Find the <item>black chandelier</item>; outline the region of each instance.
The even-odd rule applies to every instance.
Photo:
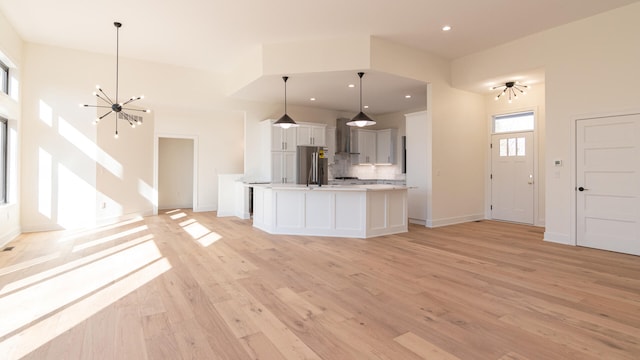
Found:
[[[152,110],[147,109],[143,110],[139,109],[124,107],[133,102],[144,98],[144,96],[133,97],[122,103],[119,102],[118,84],[119,70],[119,30],[122,25],[120,22],[114,22],[114,26],[116,27],[116,84],[115,101],[112,100],[102,89],[98,84],[96,88],[99,92],[95,92],[92,94],[102,100],[107,105],[93,105],[83,104],[82,107],[91,107],[109,109],[109,111],[94,120],[94,124],[98,124],[101,120],[113,112],[116,116],[115,127],[115,133],[114,137],[118,139],[118,119],[126,120],[133,129],[138,125],[142,125],[143,120],[142,116],[131,115],[124,111],[135,111],[148,113]]]
[[[511,103],[513,99],[517,99],[518,92],[519,93],[525,96],[526,92],[525,90],[530,89],[530,86],[526,85],[514,81],[512,82],[507,82],[503,85],[501,85],[490,88],[492,90],[496,90],[500,89],[502,90],[495,98],[496,101],[503,95],[507,94],[508,98],[508,102]]]

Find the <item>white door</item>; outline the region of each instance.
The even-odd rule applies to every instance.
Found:
[[[640,114],[576,121],[576,240],[578,245],[632,254],[640,255]]]
[[[493,219],[529,224],[534,224],[534,189],[533,132],[522,132],[518,133],[512,133],[496,134],[492,136],[492,163],[491,186],[491,215]]]

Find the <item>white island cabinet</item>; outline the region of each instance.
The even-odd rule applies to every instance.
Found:
[[[331,185],[319,187],[315,186],[276,184],[254,185],[253,226],[272,234],[307,235],[365,238],[400,233],[408,231],[407,188],[403,186],[383,185],[355,185],[351,186]]]

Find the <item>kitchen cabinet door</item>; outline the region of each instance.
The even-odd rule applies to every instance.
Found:
[[[326,146],[325,136],[325,132],[326,126],[322,125],[318,125],[300,124],[297,128],[297,145],[324,146]]]
[[[328,164],[333,164],[335,163],[336,141],[336,128],[334,127],[328,127],[326,130],[326,137],[325,135],[326,141],[327,153],[326,155],[328,159]]]
[[[396,143],[397,133],[396,129],[385,129],[383,130],[378,130],[376,133],[376,164],[396,164]]]
[[[271,151],[283,151],[296,152],[296,137],[297,129],[294,127],[286,129],[283,129],[279,127],[273,127],[271,131]]]
[[[296,183],[295,174],[296,176],[295,167],[296,153],[289,151],[273,151],[271,160],[272,172],[272,183]]]
[[[376,131],[368,130],[356,129],[357,137],[357,152],[359,153],[358,160],[358,164],[371,164],[375,163],[376,159]]]

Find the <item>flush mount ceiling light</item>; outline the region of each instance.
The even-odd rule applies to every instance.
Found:
[[[299,125],[287,114],[287,90],[286,92],[287,87],[286,85],[288,78],[288,76],[283,76],[282,78],[284,82],[284,87],[285,111],[284,115],[273,124],[274,126],[278,126],[284,129],[287,129],[291,127],[295,127]]]
[[[362,106],[362,78],[365,72],[359,72],[358,75],[360,79],[360,112],[350,121],[345,124],[352,126],[362,127],[367,126],[374,125],[377,123],[362,111],[363,107]]]
[[[96,88],[99,92],[92,93],[108,105],[91,105],[85,104],[80,106],[87,107],[104,108],[109,110],[108,112],[97,118],[94,122],[94,124],[98,124],[100,120],[112,113],[116,113],[115,130],[114,138],[118,138],[118,119],[122,119],[128,122],[133,129],[137,125],[142,125],[142,116],[130,115],[124,111],[135,111],[149,113],[149,109],[144,110],[124,107],[133,102],[144,98],[144,96],[132,97],[125,102],[121,103],[119,101],[118,85],[119,69],[119,28],[123,25],[118,22],[114,22],[114,26],[116,27],[116,85],[115,102],[97,85]]]
[[[503,85],[496,86],[489,89],[492,90],[496,90],[500,89],[502,90],[494,99],[497,100],[506,93],[508,96],[508,102],[511,103],[513,99],[517,99],[518,93],[525,95],[526,93],[525,89],[530,89],[530,86],[521,84],[517,82],[507,82]]]

